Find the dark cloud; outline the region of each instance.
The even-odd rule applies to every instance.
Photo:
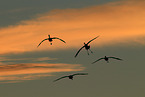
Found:
[[[94,5],[96,5],[112,1],[118,1],[116,0],[88,0],[90,1],[86,0],[55,0],[24,0],[1,0],[0,3],[1,8],[0,11],[1,12],[0,15],[1,16],[0,21],[1,21],[0,23],[0,27],[2,27],[10,25],[14,25],[18,24],[19,21],[31,19],[34,17],[35,17],[35,15],[43,13],[48,12],[51,10],[55,9],[59,9],[74,8],[78,8]]]

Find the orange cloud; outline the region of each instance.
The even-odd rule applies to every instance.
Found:
[[[80,71],[84,69],[84,67],[82,67],[78,64],[54,64],[40,63],[42,64],[34,63],[31,63],[27,64],[23,64],[7,65],[1,65],[0,68],[0,82],[12,82],[10,81],[14,82],[26,80],[32,80],[37,79],[42,77],[51,76],[53,76],[50,74],[57,72],[65,72],[76,71]]]
[[[0,57],[0,62],[5,61],[14,61],[23,60],[27,60],[36,61],[34,62],[39,61],[53,60],[57,60],[57,58],[51,58],[47,57],[35,58],[16,58],[18,59],[12,58]]]
[[[77,9],[52,10],[51,12],[44,14],[38,15],[36,19],[20,22],[17,26],[13,26],[2,28],[0,30],[0,40],[1,38],[0,44],[1,46],[0,53],[13,53],[29,51],[46,50],[53,50],[66,49],[73,48],[77,47],[78,48],[85,42],[99,35],[101,36],[91,44],[95,46],[101,46],[113,44],[134,42],[138,43],[145,44],[140,38],[145,37],[145,10],[144,12],[145,6],[144,7],[145,3],[144,1],[129,0],[127,1],[123,1],[105,4],[103,5],[89,7],[85,8]],[[38,49],[37,46],[40,41],[46,38],[48,34],[59,37],[63,39],[68,43],[66,44],[65,44],[59,41],[58,40],[54,41],[52,46],[47,42],[49,41],[44,42]]]

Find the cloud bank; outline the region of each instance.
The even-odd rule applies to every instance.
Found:
[[[139,43],[144,45],[145,43],[143,42],[145,35],[145,10],[144,12],[145,6],[145,1],[127,0],[129,1],[123,1],[111,3],[95,6],[91,6],[86,8],[76,9],[68,9],[58,10],[60,9],[52,10],[51,12],[39,15],[35,19],[21,22],[17,25],[15,26],[11,26],[3,28],[0,29],[0,39],[1,39],[0,43],[1,47],[0,52],[1,54],[8,53],[14,53],[31,51],[46,50],[58,50],[63,49],[78,48],[85,42],[99,35],[101,36],[96,40],[91,43],[95,46],[114,45],[121,43]],[[54,41],[52,46],[49,45],[48,41],[44,42],[38,49],[37,46],[43,39],[47,38],[48,33],[49,34],[53,37],[54,36],[59,37],[63,39],[68,43],[66,44],[65,44],[58,40]]]

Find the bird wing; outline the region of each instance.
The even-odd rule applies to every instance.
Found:
[[[107,58],[111,58],[119,60],[123,60],[122,59],[114,57],[109,57]]]
[[[79,75],[88,75],[88,73],[75,73],[77,74],[73,74],[72,76]]]
[[[92,41],[99,37],[100,36],[98,36],[94,38],[87,43],[88,44]]]
[[[93,64],[105,58],[99,58],[99,59],[93,62],[92,64]]]
[[[65,41],[59,38],[55,37],[51,38],[54,39],[58,39],[63,42],[66,43]]]
[[[69,76],[65,76],[61,77],[53,81],[54,82],[55,82],[61,79],[68,77]]]
[[[77,57],[78,53],[86,46],[84,46],[80,48],[76,54],[75,57]]]
[[[38,48],[41,44],[43,42],[46,40],[48,40],[48,38],[43,40],[42,40],[37,47]]]

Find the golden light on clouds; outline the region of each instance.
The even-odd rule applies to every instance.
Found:
[[[144,12],[145,6],[144,7],[145,3],[144,1],[129,0],[127,1],[123,1],[111,3],[79,9],[73,9],[53,10],[49,13],[38,15],[36,19],[21,22],[17,25],[15,26],[11,26],[3,28],[0,29],[0,40],[1,38],[0,44],[1,46],[0,53],[13,53],[29,51],[46,50],[52,50],[67,49],[76,47],[78,48],[83,45],[83,42],[86,42],[95,37],[99,35],[101,36],[91,44],[95,46],[101,46],[113,44],[117,44],[121,42],[123,43],[134,42],[145,44],[145,43],[140,40],[140,38],[145,37],[145,10]],[[38,48],[37,49],[37,45],[44,39],[48,37],[48,33],[49,34],[53,37],[58,37],[64,39],[67,43],[65,44],[58,40],[53,41],[53,45],[51,47],[48,41],[46,41]]]
[[[9,81],[11,82],[15,81],[30,80],[38,79],[42,77],[51,76],[52,76],[52,73],[60,72],[64,72],[79,71],[84,70],[84,67],[81,67],[80,64],[55,64],[41,63],[37,64],[39,63],[29,63],[25,64],[21,64],[7,65],[1,65],[0,68],[0,82],[6,81],[5,82]]]

